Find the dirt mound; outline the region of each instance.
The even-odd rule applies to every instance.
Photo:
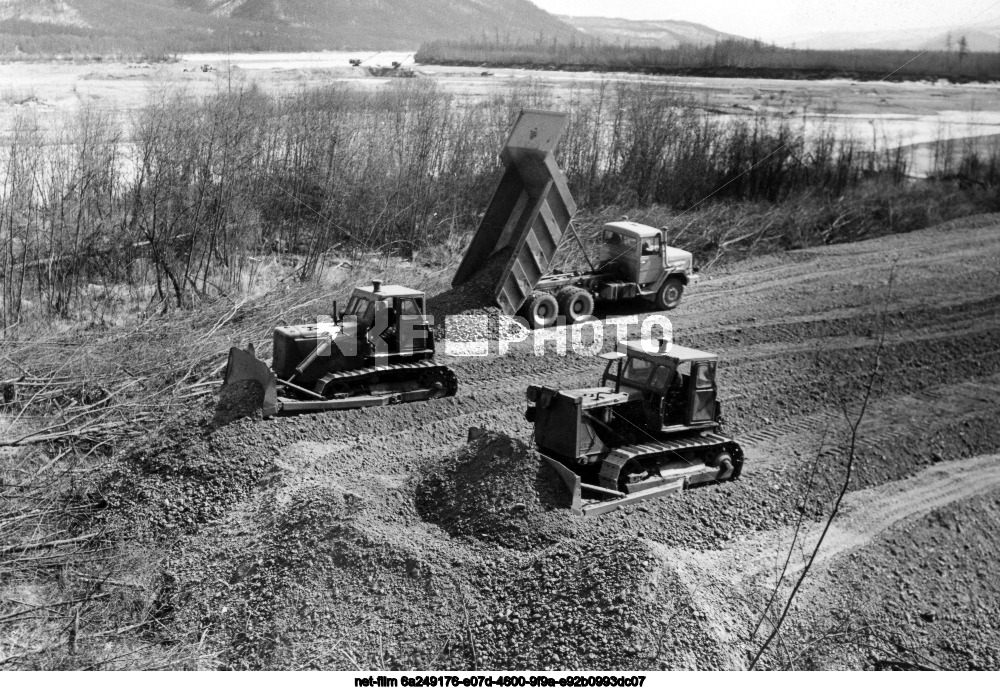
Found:
[[[570,494],[554,470],[522,442],[502,434],[488,432],[445,460],[421,481],[416,492],[417,510],[423,518],[440,526],[453,536],[467,536],[514,549],[527,550],[558,540],[544,515],[552,511],[566,511],[570,503]]]
[[[205,413],[189,413],[176,418],[162,429],[142,436],[117,457],[115,470],[103,479],[100,490],[109,508],[106,518],[125,533],[149,536],[195,531],[202,525],[224,514],[232,504],[249,495],[261,478],[274,470],[275,449],[265,445],[254,420],[243,418],[219,429]]]
[[[502,588],[503,596],[496,599],[504,605],[495,615],[480,622],[475,631],[481,662],[486,669],[647,669],[658,644],[649,633],[655,632],[663,611],[683,589],[669,579],[643,542],[613,538],[596,540],[586,544],[564,542],[512,570]]]
[[[427,311],[440,319],[447,315],[468,314],[485,314],[492,310],[497,310],[494,295],[501,274],[511,254],[510,249],[504,249],[491,255],[484,267],[463,284],[429,298],[427,302]]]
[[[259,382],[252,380],[244,380],[226,384],[220,388],[218,401],[212,423],[216,427],[222,427],[238,419],[246,417],[253,419],[260,419],[264,397],[264,388]]]
[[[306,666],[311,668],[420,669],[469,665],[468,656],[455,642],[461,619],[454,602],[454,558],[428,551],[419,531],[404,530],[402,524],[387,523],[383,510],[352,491],[336,486],[311,485],[280,489],[260,503],[241,520],[229,525],[225,537],[180,552],[167,568],[174,575],[168,601],[177,605],[184,626],[210,631],[211,641],[225,650],[224,663],[234,668],[270,669]],[[336,644],[314,645],[319,631],[336,638]]]
[[[1000,492],[996,491],[939,508],[926,515],[898,525],[861,550],[845,555],[826,568],[819,586],[807,584],[802,603],[790,620],[788,647],[774,648],[765,661],[768,667],[792,667],[783,658],[789,649],[798,652],[797,664],[804,669],[854,668],[861,669],[914,669],[997,670],[1000,666],[1000,615],[997,610],[999,585],[993,577],[996,550],[1000,549]],[[829,635],[834,630],[846,632],[840,637]],[[876,638],[862,634],[868,631],[878,631]]]
[[[496,304],[495,295],[497,285],[511,253],[510,249],[503,249],[491,256],[485,266],[465,283],[427,299],[427,312],[435,318],[436,330],[440,337],[455,341],[473,341],[507,339],[516,338],[519,326],[512,318],[505,316]]]

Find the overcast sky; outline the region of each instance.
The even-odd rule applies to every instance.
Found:
[[[1000,0],[530,0],[551,13],[581,16],[605,16],[632,19],[667,19],[697,22],[718,30],[753,38],[772,39],[787,36],[829,31],[871,31],[959,25],[1000,17]]]

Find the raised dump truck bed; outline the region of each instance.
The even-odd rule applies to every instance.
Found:
[[[505,314],[513,315],[524,305],[548,269],[557,249],[575,214],[576,207],[565,178],[555,161],[553,152],[565,126],[566,114],[533,110],[522,110],[501,153],[501,158],[506,168],[477,231],[452,281],[454,287],[462,285],[487,264],[491,256],[509,250],[510,254],[493,295]]]
[[[613,301],[641,297],[649,298],[661,309],[671,309],[679,304],[684,287],[695,277],[690,253],[666,245],[665,231],[626,221],[607,223],[604,228],[600,261],[589,271],[555,274],[548,273],[557,250],[567,234],[577,238],[571,222],[577,209],[566,180],[553,154],[566,122],[565,113],[524,109],[520,114],[500,155],[506,169],[453,279],[453,288],[464,284],[493,261],[505,260],[494,290],[494,299],[506,315],[522,314],[534,328],[553,325],[561,313],[571,324],[592,315],[595,300]]]

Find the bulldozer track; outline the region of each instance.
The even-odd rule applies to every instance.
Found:
[[[330,373],[325,376],[328,386],[335,383],[340,384],[350,384],[364,381],[369,378],[376,377],[380,374],[406,372],[418,375],[439,370],[445,378],[451,396],[457,391],[458,381],[454,373],[451,369],[432,360],[424,360],[419,362],[407,363],[401,363],[371,366],[361,369]]]
[[[643,456],[655,455],[696,448],[700,448],[731,443],[732,439],[709,433],[698,436],[664,441],[651,442],[644,444],[633,444],[615,449],[614,456],[623,459],[621,465],[629,460]]]
[[[623,469],[632,461],[650,457],[667,456],[671,462],[680,460],[691,466],[698,464],[687,457],[683,452],[714,447],[722,449],[728,446],[740,448],[732,439],[711,433],[704,433],[697,436],[679,438],[625,446],[617,448],[608,455],[602,463],[600,471],[601,485],[607,488],[617,490],[620,476]]]

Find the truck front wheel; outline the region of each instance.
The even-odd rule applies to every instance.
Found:
[[[531,295],[525,304],[523,309],[523,313],[530,326],[535,329],[542,328],[546,328],[554,324],[558,316],[558,305],[554,296],[549,293],[543,292],[536,292]]]
[[[671,310],[678,306],[681,300],[684,286],[679,278],[673,277],[667,279],[658,291],[655,299],[655,303],[658,309],[665,310]]]

